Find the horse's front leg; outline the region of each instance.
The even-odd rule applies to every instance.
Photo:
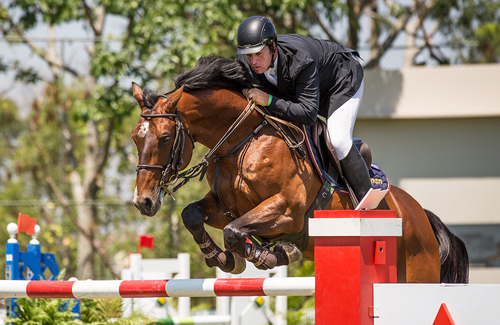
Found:
[[[245,262],[241,257],[233,255],[231,252],[222,250],[213,240],[207,232],[203,224],[206,223],[215,228],[222,229],[228,222],[216,202],[213,193],[209,192],[202,200],[189,204],[182,212],[182,219],[185,226],[192,235],[195,241],[199,246],[204,255],[207,266],[212,267],[216,266],[225,272],[237,274],[242,273],[246,266]]]
[[[262,203],[244,215],[228,224],[224,229],[224,244],[227,250],[239,255],[253,263],[258,269],[270,269],[282,265],[286,265],[302,259],[302,253],[296,246],[289,244],[277,244],[272,251],[266,248],[247,242],[247,238],[252,235],[257,235],[263,237],[273,237],[285,233],[296,233],[303,229],[304,223],[304,218],[301,209],[296,213],[295,218],[291,213],[292,210],[288,205],[286,201],[280,195],[276,195],[262,202]]]

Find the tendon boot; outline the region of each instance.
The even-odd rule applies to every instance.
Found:
[[[203,243],[199,244],[198,245],[204,255],[206,266],[211,267],[217,266],[223,271],[229,273],[235,274],[239,274],[243,272],[246,267],[246,263],[244,259],[228,251],[222,251],[214,242],[206,231],[203,234]]]
[[[372,188],[370,175],[366,165],[356,146],[353,143],[349,152],[345,158],[340,161],[343,173],[353,191],[359,203],[364,198],[368,191]]]
[[[256,268],[263,270],[272,269],[277,265],[278,261],[278,257],[275,253],[268,249],[256,245],[252,243],[245,243],[245,259],[249,261],[254,264]]]

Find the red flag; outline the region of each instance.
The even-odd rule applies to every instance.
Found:
[[[140,236],[138,253],[139,252],[140,253],[142,247],[149,249],[153,249],[154,247],[154,236],[151,236],[143,235],[141,236]]]
[[[23,232],[24,232],[28,235],[35,235],[35,227],[37,223],[37,219],[35,218],[30,218],[29,215],[24,215],[21,213],[19,213],[18,220],[18,233]]]

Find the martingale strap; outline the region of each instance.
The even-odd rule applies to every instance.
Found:
[[[221,162],[226,159],[235,152],[248,141],[265,125],[269,123],[271,125],[283,136],[283,139],[290,149],[301,159],[305,159],[306,154],[302,147],[305,139],[305,135],[303,131],[293,124],[270,115],[263,109],[250,100],[247,106],[241,115],[229,129],[219,142],[205,157],[206,162],[211,155],[216,163],[216,172],[214,180],[214,193],[220,207],[226,217],[233,221],[236,219],[232,213],[225,206],[219,194],[218,187],[218,181]],[[264,117],[264,121],[245,139],[229,153],[225,156],[221,158],[216,156],[214,153],[219,147],[232,133],[241,122],[241,121],[247,117],[251,110],[255,110]],[[302,140],[295,143],[294,142],[283,129],[280,124],[283,124],[295,130],[302,135]]]
[[[213,158],[216,163],[216,172],[214,180],[214,193],[216,197],[220,207],[224,213],[224,215],[232,221],[237,220],[232,214],[226,207],[223,202],[219,194],[218,189],[218,182],[220,167],[221,162],[225,160],[240,148],[247,142],[256,134],[260,131],[260,129],[266,125],[268,121],[264,120],[260,125],[255,128],[253,132],[238,145],[234,148],[225,156],[221,158],[213,154]]]

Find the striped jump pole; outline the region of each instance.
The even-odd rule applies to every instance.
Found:
[[[34,281],[12,280],[0,280],[0,298],[126,298],[186,297],[248,296],[313,296],[315,283],[314,277],[300,277],[298,278],[280,278],[226,279],[182,279],[160,280],[97,280],[75,281]]]

